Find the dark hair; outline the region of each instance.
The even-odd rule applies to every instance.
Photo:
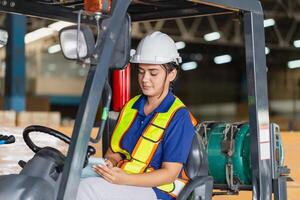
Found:
[[[168,62],[170,63],[162,64],[162,66],[163,66],[167,73],[166,75],[173,71],[174,70],[178,71],[177,72],[177,74],[174,80],[170,82],[170,90],[173,90],[174,83],[177,79],[180,67],[179,66],[179,65],[174,62]],[[165,80],[166,82],[166,78],[165,76]]]

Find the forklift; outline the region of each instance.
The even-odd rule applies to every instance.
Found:
[[[267,82],[267,73],[265,53],[265,43],[263,21],[263,10],[259,0],[96,0],[25,0],[21,1],[7,0],[0,7],[1,12],[74,22],[78,22],[76,26],[68,27],[60,31],[60,42],[63,53],[66,58],[77,61],[89,66],[89,70],[71,138],[51,128],[40,126],[30,126],[25,129],[23,135],[26,143],[30,149],[36,153],[32,159],[27,162],[20,160],[19,165],[23,168],[20,174],[15,174],[0,176],[0,199],[21,200],[25,199],[62,200],[72,200],[76,198],[82,168],[87,165],[89,157],[95,153],[95,149],[88,146],[89,141],[96,142],[103,138],[104,151],[108,147],[109,133],[103,134],[105,127],[113,122],[109,114],[111,98],[115,99],[113,107],[121,108],[129,98],[129,86],[127,78],[118,78],[123,73],[129,73],[127,66],[130,55],[131,22],[189,17],[201,17],[211,15],[233,14],[241,18],[244,28],[249,110],[249,123],[201,123],[197,129],[188,161],[188,175],[192,178],[176,199],[194,199],[209,200],[213,198],[213,189],[221,189],[236,193],[240,190],[252,190],[252,200],[271,200],[273,195],[276,200],[287,200],[286,176],[287,168],[283,166],[282,149],[279,132],[279,127],[269,122]],[[215,148],[222,152],[217,158],[229,157],[234,161],[234,144],[244,144],[246,139],[248,143],[247,150],[249,157],[238,166],[243,172],[247,162],[251,164],[251,168],[247,169],[247,178],[237,177],[242,182],[237,182],[233,173],[229,173],[236,166],[225,163],[227,172],[222,175],[215,175],[209,163],[216,161],[216,157],[211,157],[210,150]],[[40,148],[30,140],[30,133],[34,131],[43,132],[69,143],[69,149],[66,157],[56,149],[49,147]],[[105,105],[102,111],[102,119],[97,138],[91,138],[91,132],[97,113],[97,109],[101,103]],[[110,70],[115,70],[113,74],[113,85],[121,85],[124,90],[118,91],[110,88],[108,77]],[[96,42],[89,26],[97,26]],[[243,141],[234,143],[235,135],[241,135]],[[224,133],[223,137],[217,137],[215,131]],[[102,93],[106,94],[103,101]]]

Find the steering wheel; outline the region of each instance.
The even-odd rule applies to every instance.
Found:
[[[29,135],[32,132],[40,132],[45,133],[49,135],[53,136],[63,141],[68,144],[70,144],[71,138],[62,133],[56,130],[52,129],[48,127],[37,125],[32,125],[27,127],[26,127],[23,132],[23,138],[27,146],[35,153],[36,153],[42,149],[42,148],[34,144]],[[86,166],[88,162],[88,158],[92,155],[94,155],[96,152],[95,148],[89,145],[87,151],[86,159],[85,160],[84,167]]]

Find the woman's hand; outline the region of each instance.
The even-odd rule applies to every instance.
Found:
[[[109,159],[105,159],[106,166],[109,168],[113,168],[114,166],[113,162]]]
[[[113,151],[109,148],[108,149],[104,157],[107,160],[109,160],[109,162],[107,162],[109,167],[117,166],[118,162],[122,160],[122,158],[120,154],[118,153],[111,152]]]
[[[101,176],[106,180],[111,183],[118,184],[126,184],[126,182],[128,175],[126,172],[121,169],[117,167],[112,167],[101,165],[94,165],[93,168],[97,174],[98,173]]]

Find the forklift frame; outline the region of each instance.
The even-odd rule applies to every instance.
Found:
[[[248,93],[249,117],[251,136],[251,152],[253,195],[252,199],[257,200],[271,200],[273,188],[272,186],[271,161],[271,155],[268,102],[267,79],[267,72],[265,52],[265,41],[263,21],[263,12],[260,1],[256,0],[195,0],[179,1],[169,0],[170,4],[178,2],[184,2],[194,5],[188,8],[180,8],[172,10],[167,10],[136,13],[131,13],[132,21],[156,20],[159,19],[213,15],[228,13],[236,13],[242,16],[244,24],[245,45]],[[120,19],[124,18],[127,12],[128,7],[139,1],[123,0],[113,0],[113,11],[111,17],[111,22],[104,36],[104,47],[99,54],[99,62],[96,66],[91,68],[88,74],[81,101],[75,122],[71,142],[63,172],[60,188],[57,199],[62,199],[66,200],[75,199],[77,192],[81,171],[90,136],[96,114],[96,111],[100,101],[105,81],[107,77],[109,69],[109,61],[112,56],[115,43],[122,24]],[[3,12],[50,19],[76,22],[77,19],[76,6],[71,8],[55,5],[45,5],[32,0],[0,0],[0,12]],[[88,17],[84,23],[93,23]]]

